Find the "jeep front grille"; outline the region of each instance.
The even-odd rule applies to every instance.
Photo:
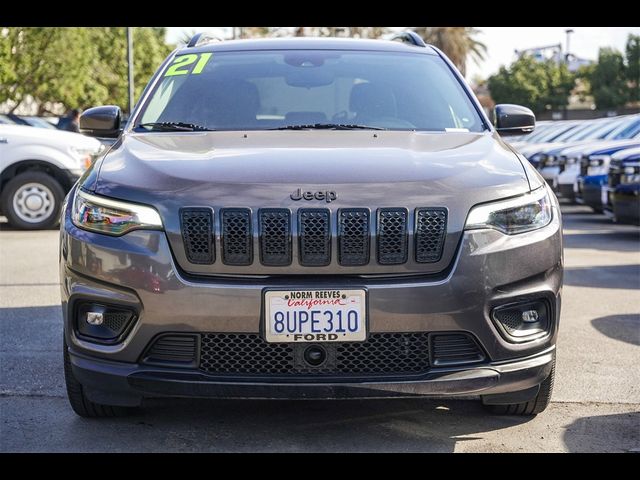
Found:
[[[241,208],[236,209],[222,209],[222,252],[223,262],[228,265],[248,265],[252,263],[253,251],[252,245],[251,214],[249,209]]]
[[[306,266],[321,266],[328,265],[331,260],[331,242],[330,213],[328,209],[301,209],[299,212],[299,233],[300,264]]]
[[[400,265],[412,261],[419,264],[439,262],[442,257],[447,231],[447,209],[420,207],[410,212],[407,208],[381,208],[374,210],[363,208],[343,208],[333,212],[327,208],[302,208],[294,212],[287,208],[269,208],[259,209],[254,213],[250,208],[221,208],[216,225],[212,208],[181,209],[181,231],[187,261],[193,264],[213,264],[216,260],[214,239],[218,238],[221,260],[225,265],[248,266],[258,262],[266,266],[287,266],[295,262],[302,266],[317,267],[335,264],[348,267],[364,266],[376,262],[380,265]],[[254,242],[257,252],[254,256]],[[336,251],[334,256],[332,243]]]
[[[340,264],[348,266],[365,265],[369,263],[370,239],[370,233],[369,210],[360,208],[362,209],[342,209],[339,211],[338,236],[338,260]]]
[[[428,263],[440,261],[446,228],[447,213],[445,209],[417,209],[416,214],[416,228],[415,241],[416,261],[420,263]]]
[[[288,209],[261,209],[259,214],[260,230],[260,256],[262,264],[270,266],[285,266],[291,264],[291,215]]]
[[[191,263],[198,264],[212,264],[215,260],[215,252],[212,240],[213,232],[212,228],[213,224],[213,213],[211,209],[207,208],[190,208],[181,210],[181,225],[183,241],[187,258]]]
[[[379,263],[384,265],[401,264],[407,262],[407,248],[408,244],[407,225],[407,220],[408,214],[406,209],[402,208],[383,208],[379,210],[378,218],[377,253]]]

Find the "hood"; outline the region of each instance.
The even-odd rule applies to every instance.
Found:
[[[640,139],[634,139],[630,140],[616,140],[598,143],[591,146],[583,151],[583,155],[605,155],[614,153],[620,150],[635,147],[640,145]]]
[[[544,150],[543,153],[556,156],[562,155],[566,152],[573,152],[574,150],[578,151],[586,145],[592,144],[594,140],[580,140],[578,141],[574,141],[568,142],[559,146]]]
[[[454,244],[462,231],[469,209],[475,204],[524,193],[530,189],[523,165],[516,155],[493,133],[438,133],[375,131],[238,131],[232,132],[207,132],[126,134],[101,161],[98,175],[90,176],[83,186],[101,195],[153,205],[159,210],[170,239],[179,250],[180,234],[179,209],[186,206],[208,206],[216,211],[225,207],[244,207],[256,212],[259,208],[284,207],[294,212],[299,208],[329,208],[331,212],[348,207],[367,207],[373,212],[382,207],[405,207],[411,212],[418,207],[445,207],[449,210],[448,231]],[[313,192],[335,192],[335,199],[293,199],[297,190]],[[454,249],[437,264],[422,265],[420,271],[442,269],[448,265]],[[240,267],[228,268],[223,265],[221,273],[236,273]],[[268,269],[253,268],[252,273],[265,273]],[[376,273],[362,268],[363,273]]]
[[[536,154],[545,152],[551,149],[560,147],[566,144],[562,142],[545,142],[547,143],[542,143],[530,145],[531,146],[524,147],[519,150],[525,157],[529,158]]]
[[[489,134],[347,131],[252,131],[254,132],[151,133],[126,135],[103,160],[95,193],[112,194],[117,190],[136,196],[135,191],[149,195],[192,191],[202,184],[209,190],[225,185],[286,185],[291,186],[352,184],[427,183],[430,190],[445,193],[491,188],[494,198],[512,195],[514,186],[526,187],[526,179],[522,165],[508,148]]]
[[[623,160],[635,161],[640,160],[640,146],[631,148],[624,149],[613,154],[611,159],[618,160]]]
[[[0,135],[24,139],[34,143],[38,143],[42,144],[53,143],[80,148],[85,148],[98,149],[101,144],[98,140],[78,133],[60,130],[41,128],[19,125],[0,125]]]

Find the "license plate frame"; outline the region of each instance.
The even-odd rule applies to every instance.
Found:
[[[262,312],[260,326],[262,337],[269,343],[305,343],[309,344],[316,343],[363,342],[368,339],[369,331],[368,289],[364,287],[329,288],[272,288],[264,289],[262,293]],[[358,310],[359,314],[359,324],[356,332],[342,332],[338,330],[328,332],[324,331],[314,333],[308,332],[306,337],[304,333],[277,333],[273,331],[271,314],[273,306],[270,299],[280,297],[284,300],[284,296],[288,294],[300,295],[301,292],[312,293],[312,298],[295,298],[294,301],[317,300],[316,292],[337,292],[342,300],[348,301],[354,296],[359,298]],[[322,305],[309,309],[307,305],[296,305],[288,311],[301,311],[304,306],[306,310],[332,309],[336,306]],[[343,328],[347,330],[346,319],[343,319]],[[329,333],[337,334],[337,337],[329,336]],[[343,300],[342,295],[347,295]]]

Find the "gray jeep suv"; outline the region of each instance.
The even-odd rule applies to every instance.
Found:
[[[458,71],[440,51],[409,32],[396,41],[335,39],[277,39],[213,42],[200,35],[170,55],[151,80],[125,127],[120,129],[120,110],[113,106],[90,108],[81,119],[81,130],[90,135],[118,138],[109,151],[88,170],[67,196],[62,215],[60,261],[64,323],[64,364],[69,399],[75,412],[83,416],[122,415],[147,397],[330,398],[474,395],[495,412],[536,415],[549,404],[553,382],[563,268],[561,219],[556,198],[539,174],[499,136],[532,132],[535,120],[529,109],[513,105],[499,105],[492,125]]]

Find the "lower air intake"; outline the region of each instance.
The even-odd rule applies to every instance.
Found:
[[[456,365],[480,362],[485,360],[485,356],[476,342],[470,335],[463,333],[458,333],[454,334],[433,334],[431,338],[432,361],[434,366]]]
[[[143,362],[149,364],[180,366],[187,366],[192,367],[196,365],[197,355],[198,337],[195,335],[164,335],[156,339],[144,356]]]
[[[257,334],[241,333],[211,333],[202,335],[200,361],[200,369],[215,375],[279,375],[284,376],[307,375],[363,376],[372,375],[403,375],[425,373],[429,368],[428,334],[421,332],[415,333],[372,333],[365,342],[325,343],[319,344],[326,352],[326,359],[321,365],[311,366],[304,361],[304,351],[311,344],[305,343],[268,343]]]

